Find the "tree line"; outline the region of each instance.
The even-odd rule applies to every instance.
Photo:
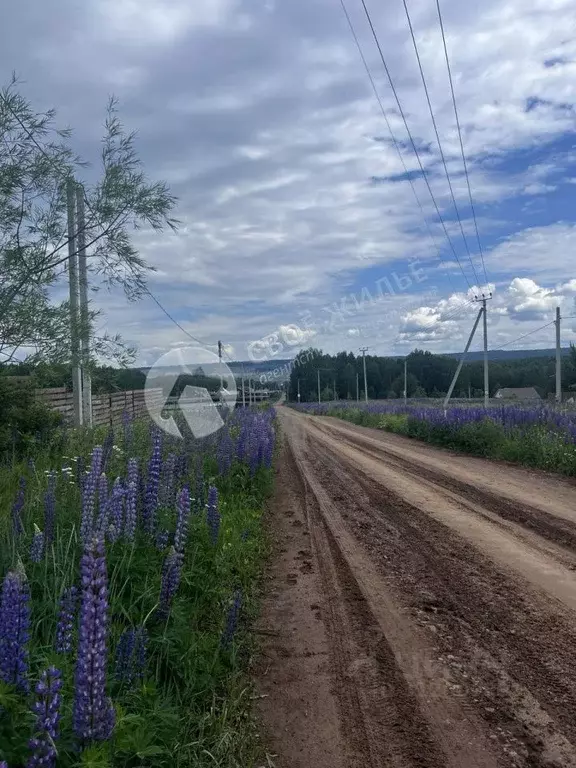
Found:
[[[441,397],[446,394],[458,364],[458,359],[416,349],[405,358],[398,358],[366,355],[366,366],[368,397],[372,399],[401,398],[404,391],[404,360],[407,366],[407,397]],[[297,401],[299,390],[301,402],[313,402],[318,400],[318,373],[320,376],[320,395],[322,400],[364,398],[363,357],[346,351],[331,356],[314,347],[299,353],[294,362],[289,382],[288,396],[291,401]],[[555,390],[555,361],[554,357],[490,361],[490,393],[492,397],[498,389],[506,387],[534,387],[543,398]],[[465,364],[460,374],[453,396],[459,398],[483,396],[483,361],[474,361]],[[576,348],[571,347],[570,356],[563,358],[563,389],[576,388]]]

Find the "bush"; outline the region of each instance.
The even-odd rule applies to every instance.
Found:
[[[7,376],[0,374],[0,461],[4,463],[29,455],[32,447],[38,443],[49,444],[55,436],[58,427],[62,421],[61,415],[49,409],[43,404],[36,401],[33,385],[20,379],[14,380]]]

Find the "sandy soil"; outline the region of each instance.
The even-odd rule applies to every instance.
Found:
[[[576,489],[569,481],[431,448],[399,437],[329,419],[311,417],[279,407],[283,438],[271,524],[277,549],[268,576],[269,589],[260,625],[263,649],[257,672],[260,712],[269,753],[268,764],[283,768],[437,768],[545,767],[576,766]]]

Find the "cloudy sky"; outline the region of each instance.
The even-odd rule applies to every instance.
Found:
[[[481,3],[440,0],[484,263],[480,256],[461,155],[435,0],[406,0],[463,232],[459,225],[425,96],[402,0],[365,0],[434,200],[434,205],[385,72],[360,0],[346,0],[346,6],[397,144],[393,141],[339,0],[51,0],[43,4],[28,0],[12,5],[11,22],[0,29],[0,66],[6,83],[14,69],[23,81],[22,91],[40,109],[56,106],[61,122],[74,128],[74,147],[88,159],[96,157],[107,96],[117,95],[124,124],[138,131],[138,150],[151,177],[168,181],[179,200],[176,215],[183,222],[177,235],[138,234],[139,248],[158,271],[150,278],[149,289],[187,331],[210,344],[222,339],[235,359],[290,356],[310,341],[329,352],[366,346],[381,354],[402,354],[415,347],[454,352],[462,347],[478,306],[469,301],[476,292],[492,290],[489,331],[491,348],[553,346],[554,328],[549,324],[558,303],[564,313],[563,343],[576,339],[576,199],[576,0],[485,0]],[[105,311],[101,325],[139,346],[139,363],[151,364],[159,354],[188,340],[151,299],[129,305],[121,295],[99,293],[95,300]],[[252,344],[271,335],[272,344]]]

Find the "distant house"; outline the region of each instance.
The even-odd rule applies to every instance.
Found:
[[[501,388],[496,392],[494,397],[498,399],[527,400],[541,400],[541,398],[537,391],[534,387],[527,387],[523,388]]]

